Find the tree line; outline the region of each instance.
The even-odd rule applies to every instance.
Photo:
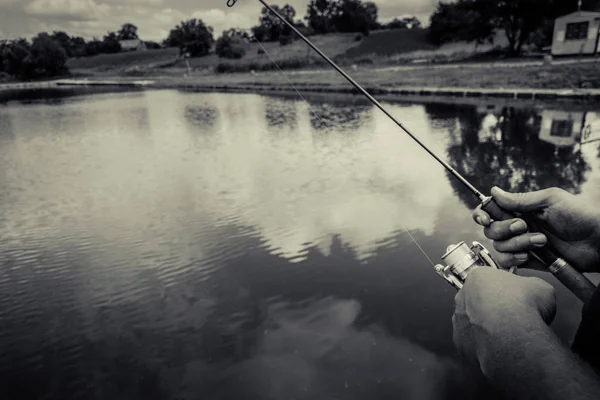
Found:
[[[451,3],[440,2],[430,19],[429,38],[435,44],[440,45],[448,42],[457,41],[475,42],[479,44],[493,41],[497,31],[504,31],[509,43],[507,51],[510,55],[519,55],[525,45],[533,45],[540,49],[551,44],[555,19],[577,10],[577,1],[565,0],[459,0]],[[600,0],[582,0],[582,10],[595,10],[600,4]]]
[[[62,31],[55,31],[51,33],[40,33],[30,41],[23,38],[11,41],[0,41],[0,72],[23,80],[61,76],[68,72],[66,65],[68,59],[74,57],[83,57],[122,52],[120,41],[125,40],[138,39],[137,27],[130,23],[125,23],[118,32],[109,32],[101,39],[97,38],[87,41],[83,38],[78,36],[72,36]],[[160,48],[158,43],[146,42],[147,47]]]
[[[296,19],[297,12],[291,5],[287,4],[283,6],[274,5],[270,6],[293,26],[306,36],[318,34],[358,32],[367,36],[372,30],[385,29],[419,29],[423,26],[416,17],[397,18],[387,24],[378,23],[378,8],[375,3],[358,0],[311,0],[307,7],[306,17],[302,20]],[[165,46],[175,46],[180,48],[182,53],[193,57],[207,55],[215,44],[215,53],[223,58],[242,58],[247,48],[246,44],[251,41],[268,42],[279,42],[282,46],[292,43],[296,38],[291,28],[270,12],[267,8],[263,7],[257,25],[246,31],[238,29],[231,29],[223,33],[221,37],[215,40],[212,28],[205,25],[202,21],[192,20],[183,22],[172,30],[164,43]]]

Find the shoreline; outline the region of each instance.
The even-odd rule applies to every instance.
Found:
[[[83,87],[158,89],[177,89],[210,92],[284,94],[299,92],[303,94],[361,95],[359,91],[352,87],[342,78],[329,70],[319,70],[319,78],[310,79],[301,71],[290,71],[289,76],[284,79],[276,74],[247,74],[204,75],[189,77],[185,77],[178,74],[170,75],[132,77],[118,76],[92,76],[88,78],[62,79],[47,81],[0,84],[0,93],[29,91],[43,89],[61,89]],[[451,81],[449,86],[439,85],[426,80],[418,80],[412,84],[395,83],[391,79],[378,79],[378,69],[369,70],[361,70],[357,75],[363,74],[363,87],[371,94],[400,100],[407,96],[421,98],[425,100],[433,97],[444,98],[448,101],[463,99],[488,99],[546,101],[557,101],[566,100],[592,102],[600,100],[600,88],[546,87],[545,82],[535,82],[529,87],[516,84],[512,87],[500,87],[505,85],[500,84],[496,87],[463,86],[465,80]],[[371,79],[365,79],[365,72],[376,77]],[[433,83],[433,85],[419,85],[422,83]]]

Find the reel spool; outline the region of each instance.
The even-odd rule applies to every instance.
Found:
[[[501,269],[493,259],[489,251],[479,242],[474,242],[470,248],[464,241],[456,245],[449,246],[446,253],[442,258],[446,265],[435,265],[436,272],[449,283],[458,290],[461,290],[468,275],[472,271],[477,268],[484,267],[488,267],[497,269]]]

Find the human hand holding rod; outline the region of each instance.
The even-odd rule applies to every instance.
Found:
[[[600,216],[589,209],[571,194],[556,187],[536,192],[512,194],[495,187],[492,191],[492,198],[474,211],[473,216],[476,222],[485,227],[484,234],[494,241],[494,246],[500,253],[499,263],[504,267],[525,264],[534,258],[540,261],[564,284],[586,304],[590,299],[597,288],[581,272],[595,272],[600,264],[600,258],[597,247],[600,242]]]
[[[484,232],[485,236],[493,241],[494,247],[499,253],[497,260],[502,267],[521,266],[535,268],[529,261],[534,261],[529,253],[549,245],[563,258],[580,272],[600,272],[600,213],[594,211],[571,194],[561,189],[554,188],[528,193],[508,193],[495,186],[490,193],[501,208],[518,215],[514,218],[502,221],[494,221],[490,215],[479,207],[473,212],[473,219],[479,224],[485,227]]]
[[[600,290],[596,290],[584,307],[583,318],[571,350],[560,341],[549,326],[557,312],[554,288],[539,278],[515,276],[505,271],[489,268],[477,268],[470,273],[455,300],[456,307],[453,319],[455,345],[464,358],[478,365],[484,375],[496,389],[512,399],[562,399],[583,400],[600,398],[600,380],[596,372],[600,370]],[[499,207],[519,215],[505,220],[495,220],[479,206],[473,213],[474,220],[484,227],[484,235],[494,241],[494,246],[499,253],[496,261],[503,267],[521,266],[536,269],[535,261],[529,252],[550,246],[579,272],[600,272],[600,214],[566,191],[554,188],[530,193],[511,194],[494,187],[491,194]]]

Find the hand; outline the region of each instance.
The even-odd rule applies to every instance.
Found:
[[[541,327],[545,328],[553,321],[556,311],[556,304],[554,288],[539,278],[520,277],[498,269],[480,267],[470,273],[463,287],[455,298],[456,309],[453,317],[454,333],[454,342],[461,354],[468,360],[481,364],[493,349],[505,349],[511,346],[502,346],[502,341],[509,338],[514,339],[514,335],[520,332],[527,332]]]
[[[478,207],[473,213],[473,217],[477,223],[485,227],[484,232],[487,237],[494,241],[494,247],[500,254],[498,261],[504,268],[523,265],[529,260],[528,251],[545,246],[549,242],[562,257],[581,272],[600,272],[600,214],[591,210],[590,204],[583,204],[574,196],[562,189],[554,188],[536,192],[512,194],[495,187],[492,191],[492,196],[503,209],[523,215],[530,220],[531,227],[521,218],[504,221],[492,222],[490,216]],[[540,233],[528,233],[528,229]]]

